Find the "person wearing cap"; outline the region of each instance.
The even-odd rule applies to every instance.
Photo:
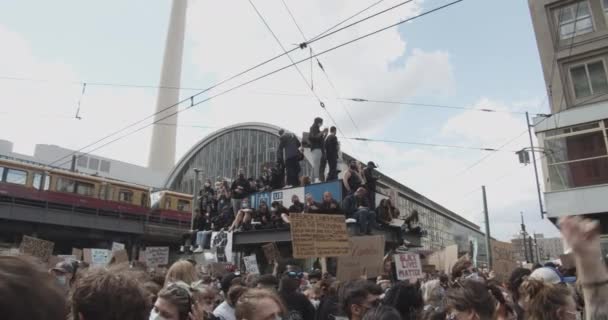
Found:
[[[75,272],[74,266],[71,262],[63,261],[56,264],[55,267],[50,270],[50,272],[56,279],[59,284],[64,290],[67,294],[72,284]]]
[[[564,284],[577,282],[575,277],[563,277],[559,271],[553,268],[549,267],[542,267],[535,270],[530,274],[529,279],[533,279],[541,281],[552,284]]]
[[[365,182],[365,186],[368,192],[368,196],[370,201],[371,206],[375,206],[376,183],[377,179],[375,176],[374,172],[377,167],[375,163],[373,161],[369,161],[366,167],[363,172]]]

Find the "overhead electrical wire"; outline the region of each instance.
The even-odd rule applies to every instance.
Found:
[[[358,135],[361,136],[361,132],[359,128],[351,114],[348,109],[343,102],[339,99],[340,95],[339,95],[336,87],[331,80],[324,67],[320,60],[316,57],[317,66],[321,69],[335,96],[345,112],[349,118]],[[287,4],[286,0],[281,0],[285,8],[299,32],[304,42],[308,41],[306,36],[303,30],[298,23],[295,17]],[[315,51],[309,46],[311,54]],[[374,5],[378,4],[383,1],[377,1]],[[367,8],[367,9],[371,8],[373,5]],[[311,68],[312,66],[312,58],[311,60]],[[355,148],[354,147],[351,143],[351,147]],[[312,78],[312,71],[311,73],[311,80]]]
[[[166,107],[143,119],[130,124],[94,142],[52,162],[51,165],[70,157],[117,134],[125,131],[157,115],[183,103],[192,100],[200,95],[213,89],[236,78],[288,54],[298,49],[298,47],[296,47],[247,69],[225,79],[191,96]],[[335,47],[325,50],[322,54],[332,51],[341,47],[357,41],[388,29],[407,22],[434,12],[448,7],[464,0],[456,0],[456,1],[423,13],[408,19],[403,20],[387,27],[359,37]],[[306,44],[315,42],[328,37],[341,31],[379,15],[394,9],[414,0],[408,0],[389,8],[381,11],[361,19],[330,33],[320,34]],[[268,74],[270,75],[283,70],[285,68],[280,68]],[[313,58],[311,54],[311,59]]]
[[[494,148],[469,146],[457,145],[439,144],[433,143],[415,142],[411,141],[403,141],[382,139],[378,139],[357,137],[348,137],[345,139],[354,140],[372,142],[378,142],[400,144],[415,145],[431,147],[451,148],[471,150],[476,150],[493,152],[504,151],[508,150],[501,150]],[[511,150],[507,152],[512,152]]]
[[[317,100],[320,106],[325,112],[329,117],[336,127],[338,131],[343,138],[347,138],[346,137],[334,118],[329,111],[324,103],[316,92],[311,84],[312,82],[312,73],[311,76],[311,82],[309,83],[303,73],[294,61],[292,57],[288,54],[286,49],[278,37],[274,32],[261,13],[254,4],[252,0],[248,0],[251,5],[260,19],[267,29],[271,34],[277,43],[286,54],[289,59],[292,63],[302,79],[310,90]],[[301,27],[297,26],[301,33],[302,32]],[[355,149],[353,145],[349,143],[354,150]],[[311,52],[311,62],[312,60],[312,50]],[[291,12],[289,11],[292,17]]]
[[[223,91],[217,94],[208,97],[198,102],[194,102],[194,96],[182,101],[190,101],[190,106],[172,113],[145,126],[133,131],[129,134],[120,137],[102,145],[85,153],[87,154],[97,150],[109,144],[119,140],[125,137],[140,131],[156,123],[166,119],[210,100],[238,89],[249,84],[275,74],[291,67],[292,66],[333,51],[376,34],[394,27],[417,19],[452,6],[464,1],[465,0],[455,0],[444,5],[431,9],[409,18],[400,21],[387,26],[365,34],[322,51],[311,56],[297,61],[269,72]],[[76,154],[82,150],[74,152],[60,159],[64,159]],[[323,36],[325,37],[330,34]],[[219,84],[214,85],[218,86]]]

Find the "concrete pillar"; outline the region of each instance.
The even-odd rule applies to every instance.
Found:
[[[159,112],[154,119],[159,122],[153,126],[153,130],[148,163],[148,168],[163,172],[167,172],[174,166],[175,158],[177,123],[177,115],[161,120],[159,120],[178,110],[178,106],[174,106],[160,113],[160,111],[178,102],[179,96],[179,90],[175,89],[159,88],[156,106],[156,112]],[[186,17],[187,0],[173,0],[164,53],[160,82],[159,86],[164,87],[179,87],[180,85]]]

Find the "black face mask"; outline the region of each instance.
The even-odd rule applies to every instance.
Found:
[[[350,169],[356,170],[357,169],[357,165],[355,164],[351,165],[350,164]]]

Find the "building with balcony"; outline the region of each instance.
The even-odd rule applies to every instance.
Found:
[[[543,154],[540,158],[544,177],[546,212],[547,216],[554,221],[560,216],[571,215],[587,215],[600,220],[603,235],[608,234],[608,203],[605,198],[608,193],[608,140],[606,130],[608,126],[608,0],[528,0],[538,47],[551,111],[551,116],[534,118],[534,128]],[[604,239],[603,250],[608,251],[608,245]]]

